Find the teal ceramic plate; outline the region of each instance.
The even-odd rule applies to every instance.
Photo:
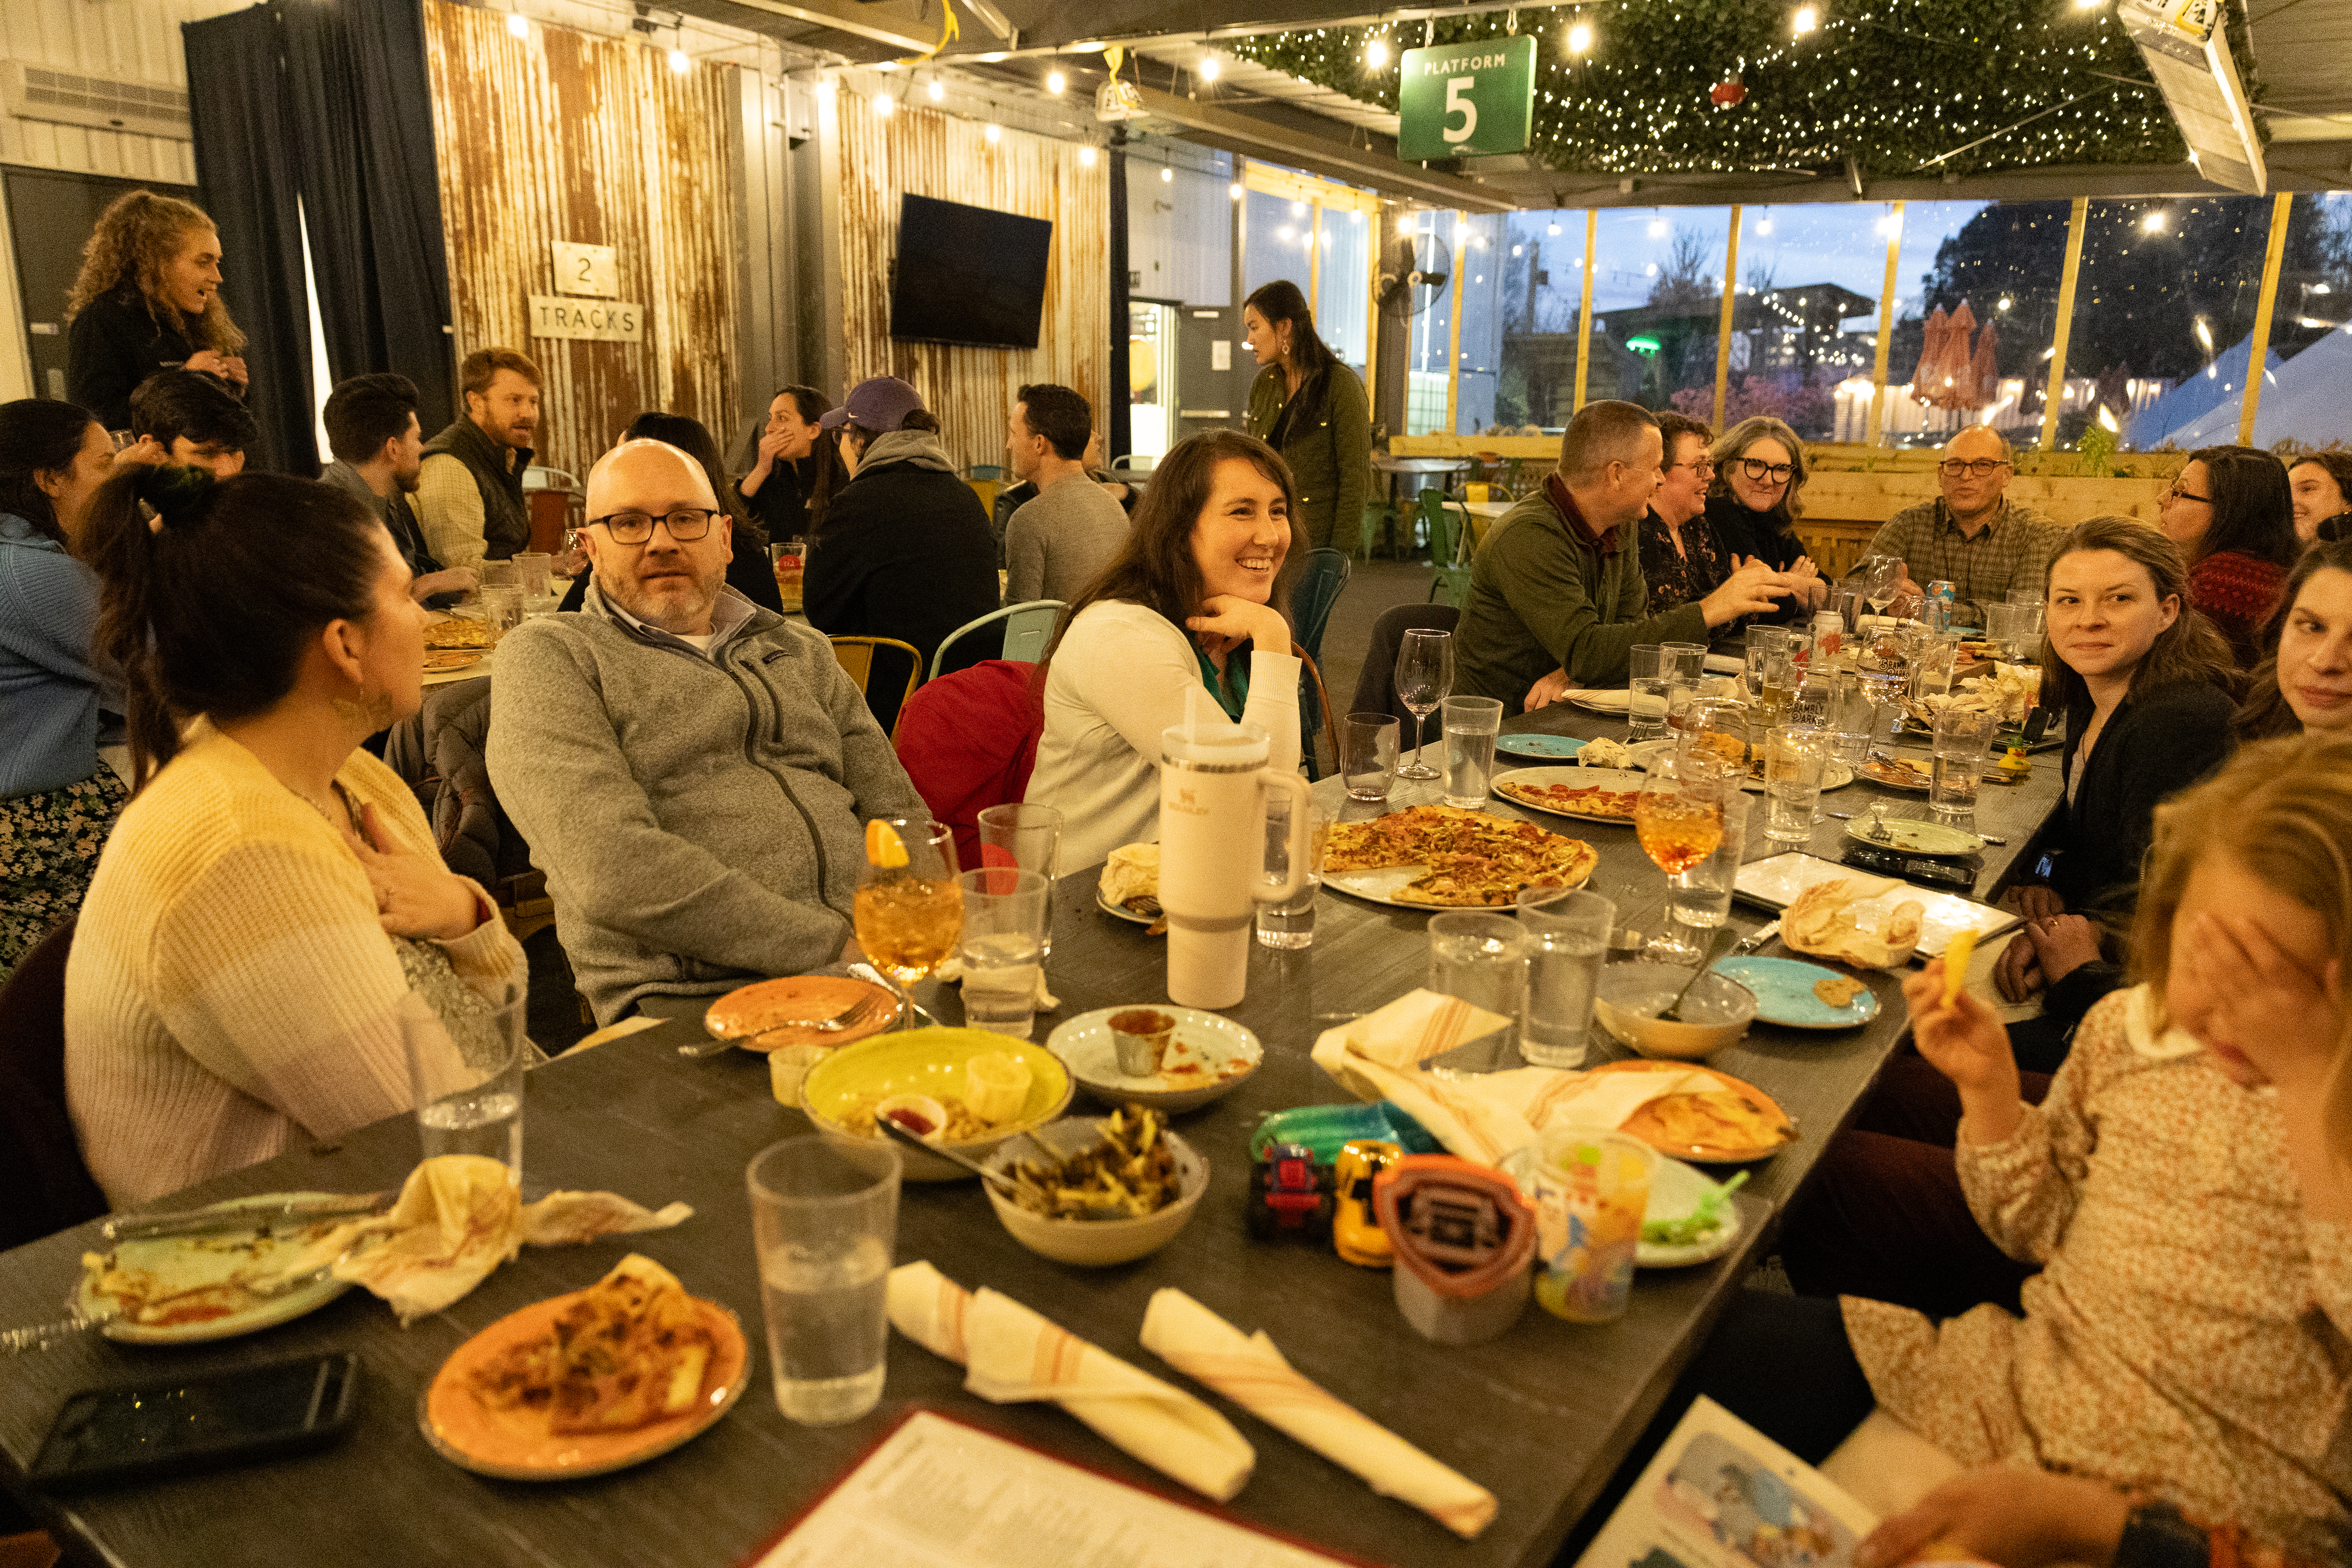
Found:
[[[1846,1007],[1832,1007],[1816,995],[1812,988],[1821,980],[1850,978],[1837,970],[1795,960],[1768,957],[1725,958],[1713,967],[1747,986],[1758,998],[1758,1020],[1796,1028],[1831,1030],[1857,1026],[1874,1018],[1879,1010],[1879,999],[1867,988],[1856,994]]]
[[[1498,735],[1496,749],[1506,753],[1543,758],[1570,758],[1587,743],[1582,738],[1538,733]]]

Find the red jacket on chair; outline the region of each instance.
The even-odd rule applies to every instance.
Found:
[[[989,806],[1022,801],[1034,765],[1043,726],[1043,710],[1032,690],[1034,665],[996,658],[941,676],[923,684],[903,705],[894,742],[898,758],[936,820],[952,827],[961,868],[968,869],[980,866],[977,815]]]

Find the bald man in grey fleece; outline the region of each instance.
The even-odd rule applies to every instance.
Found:
[[[487,758],[494,789],[546,875],[560,938],[600,1025],[639,1011],[668,1017],[699,1011],[713,997],[751,980],[805,972],[856,954],[851,916],[863,858],[863,824],[871,817],[929,812],[825,639],[756,605],[724,584],[732,531],[699,465],[671,446],[639,439],[611,451],[590,474],[583,542],[595,571],[580,613],[535,618],[507,635],[499,647]]]

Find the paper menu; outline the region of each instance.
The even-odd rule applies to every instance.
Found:
[[[1990,937],[2021,924],[2020,917],[2006,910],[1896,879],[1883,878],[1870,872],[1805,853],[1792,851],[1749,862],[1739,868],[1734,891],[1748,901],[1776,910],[1783,910],[1803,890],[1820,882],[1841,879],[1884,885],[1887,890],[1852,906],[1864,930],[1876,930],[1885,911],[1903,900],[1916,900],[1923,906],[1921,932],[1916,956],[1922,962],[1939,956],[1954,933],[1962,929],[1974,929],[1980,937]]]
[[[1578,1561],[1577,1568],[1853,1568],[1854,1547],[1878,1522],[1869,1510],[1832,1481],[1711,1400],[1696,1399],[1612,1517]]]
[[[1159,1568],[1331,1568],[1347,1563],[1178,1504],[928,1411],[917,1411],[782,1539],[751,1561],[751,1568],[1030,1568],[1038,1563],[1122,1563]]]

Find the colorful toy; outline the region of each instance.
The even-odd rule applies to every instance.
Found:
[[[1404,1152],[1395,1142],[1358,1138],[1344,1144],[1335,1165],[1333,1233],[1334,1247],[1341,1259],[1366,1268],[1389,1268],[1394,1260],[1390,1240],[1370,1209],[1373,1181]]]
[[[1316,1164],[1312,1151],[1298,1143],[1278,1143],[1268,1147],[1252,1169],[1245,1224],[1252,1237],[1263,1240],[1295,1238],[1321,1241],[1330,1235],[1334,1205],[1331,1167]]]

